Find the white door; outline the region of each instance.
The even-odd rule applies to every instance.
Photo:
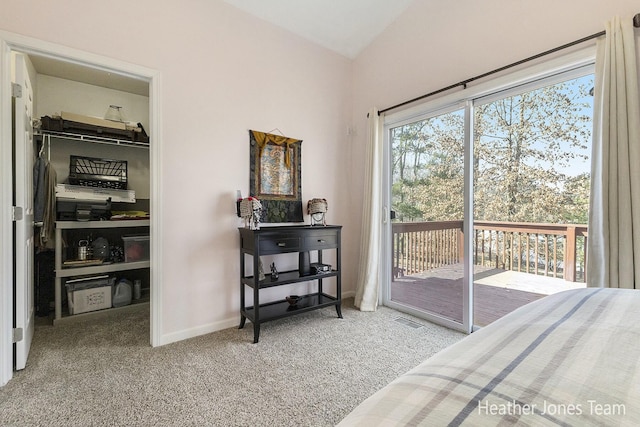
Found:
[[[33,200],[33,172],[34,156],[32,118],[33,92],[26,65],[24,56],[19,54],[15,58],[15,82],[19,87],[14,97],[15,103],[14,117],[15,129],[14,135],[15,155],[15,203],[16,209],[15,246],[14,253],[16,265],[15,282],[15,327],[18,333],[15,352],[15,369],[20,370],[25,368],[34,330],[34,245]]]

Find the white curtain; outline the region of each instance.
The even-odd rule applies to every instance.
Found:
[[[597,49],[594,106],[594,120],[588,249],[587,284],[591,287],[640,288],[640,102],[634,33],[631,18],[621,19],[616,17],[606,24],[606,37],[598,41]]]
[[[381,283],[382,233],[382,149],[383,140],[382,121],[376,108],[369,110],[368,119],[367,140],[365,156],[365,175],[362,214],[360,253],[356,293],[354,303],[362,311],[375,311],[377,308]]]

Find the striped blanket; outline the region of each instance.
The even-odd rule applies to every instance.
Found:
[[[437,354],[383,388],[355,408],[338,426],[345,426],[497,426],[520,425],[543,426],[640,426],[640,291],[616,289],[578,289],[555,294],[526,305]]]

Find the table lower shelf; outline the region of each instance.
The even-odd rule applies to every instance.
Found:
[[[313,293],[315,294],[302,295],[300,301],[295,305],[290,305],[286,300],[282,300],[259,305],[259,319],[256,319],[254,306],[242,309],[240,313],[253,323],[257,322],[261,323],[302,313],[322,308],[341,304],[341,300],[335,297],[322,293]]]

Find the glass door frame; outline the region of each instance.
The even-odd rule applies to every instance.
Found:
[[[382,277],[381,296],[383,305],[393,308],[465,333],[471,333],[473,326],[473,292],[472,239],[473,221],[467,218],[472,218],[473,206],[473,172],[472,168],[473,138],[473,118],[472,101],[462,101],[427,110],[423,110],[420,114],[404,117],[400,120],[384,120],[383,150],[383,175],[382,179],[383,197],[383,247],[381,253],[383,260],[381,271]],[[390,279],[392,274],[391,269],[392,232],[391,221],[391,186],[392,182],[391,157],[391,130],[396,127],[459,110],[464,110],[464,217],[463,221],[464,249],[463,310],[463,319],[462,323],[391,300],[391,292]]]
[[[383,232],[381,255],[383,259],[381,270],[380,290],[381,304],[405,312],[462,332],[469,333],[481,328],[473,325],[474,314],[473,309],[473,231],[474,216],[473,201],[474,197],[473,178],[473,133],[474,113],[473,108],[476,102],[500,92],[569,72],[588,66],[593,66],[595,62],[596,47],[594,43],[559,56],[523,68],[494,79],[449,95],[393,113],[379,117],[384,122],[383,147],[383,174],[382,178],[383,220],[382,228]],[[392,301],[390,297],[392,232],[390,216],[391,196],[391,128],[428,118],[451,110],[465,108],[464,163],[464,214],[463,225],[464,243],[463,316],[462,323],[435,315]]]

